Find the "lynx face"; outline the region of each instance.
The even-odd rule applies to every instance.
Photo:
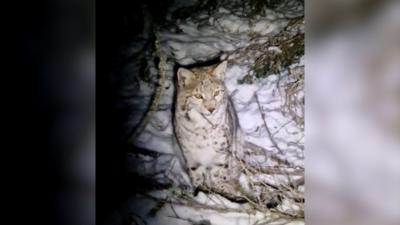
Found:
[[[192,71],[182,68],[178,69],[178,98],[182,101],[178,103],[183,110],[195,110],[205,115],[211,115],[223,104],[219,104],[225,99],[224,77],[226,68],[226,62],[223,62],[214,69],[213,67],[208,67],[193,69]]]

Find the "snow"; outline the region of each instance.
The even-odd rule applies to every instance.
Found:
[[[228,59],[228,66],[225,77],[225,85],[232,98],[246,140],[267,149],[265,154],[270,155],[272,151],[278,158],[285,159],[294,165],[304,168],[304,132],[282,108],[285,104],[285,85],[292,81],[288,71],[278,74],[270,75],[250,84],[239,84],[238,80],[250,73],[255,73],[251,69],[256,59],[262,52],[255,51],[251,54],[241,51],[252,44],[262,44],[267,42],[268,38],[281,32],[287,25],[292,14],[286,17],[281,13],[266,9],[265,16],[253,18],[248,17],[234,9],[227,6],[217,10],[210,15],[203,13],[199,13],[177,24],[178,29],[168,28],[162,29],[159,33],[162,49],[168,58],[166,68],[166,81],[162,84],[162,93],[158,109],[134,144],[139,147],[160,153],[160,156],[129,156],[130,171],[139,171],[142,175],[147,176],[163,171],[169,171],[163,179],[172,180],[175,186],[160,198],[171,198],[171,193],[184,182],[188,186],[188,178],[183,169],[182,160],[173,132],[172,117],[172,112],[174,92],[174,70],[177,65],[185,66],[191,64],[213,60],[217,58],[221,60]],[[264,221],[275,217],[273,213],[254,211],[246,213],[246,208],[252,208],[247,204],[240,204],[232,202],[218,195],[199,193],[193,200],[200,204],[210,206],[218,206],[223,205],[230,209],[242,210],[238,212],[220,212],[213,210],[168,203],[154,216],[148,216],[149,211],[156,205],[156,201],[144,196],[134,196],[127,204],[128,210],[145,219],[147,224],[187,224],[191,221],[212,221],[212,224],[254,224],[258,221]],[[149,102],[155,86],[140,83],[140,93],[136,94],[130,103],[139,110],[144,110],[147,105],[143,102]],[[263,179],[277,186],[281,182],[288,182],[284,176],[263,176],[250,178],[242,175],[238,181],[245,190],[249,190],[249,179]],[[281,210],[299,210],[298,206],[284,201]],[[253,158],[258,162],[265,162],[269,165],[275,165],[262,154]],[[157,67],[152,63],[150,67],[151,80],[157,73]],[[273,143],[264,124],[266,123],[279,149]],[[130,123],[137,124],[141,116],[133,116]],[[288,224],[304,224],[304,221],[284,221]],[[291,67],[298,66],[304,66],[304,58]],[[282,51],[277,47],[269,47],[270,51]],[[297,98],[302,99],[305,95],[301,91]],[[134,45],[130,51],[137,51],[138,47]],[[278,220],[268,224],[278,224],[283,221]],[[265,122],[262,116],[263,112],[265,116]],[[181,218],[175,218],[177,213]],[[134,65],[129,72],[135,69]]]
[[[267,37],[278,34],[281,30],[287,26],[288,18],[280,17],[273,11],[267,12],[267,16],[261,19],[255,20],[243,15],[236,15],[226,8],[221,8],[212,16],[201,14],[194,18],[190,18],[178,24],[178,28],[183,32],[178,34],[167,31],[161,33],[162,42],[167,42],[164,46],[167,53],[173,56],[180,65],[188,65],[197,62],[203,62],[217,57],[223,52],[232,52],[239,48],[245,47],[263,40]],[[255,38],[257,35],[259,38]]]
[[[264,214],[259,212],[253,213],[244,213],[224,211],[216,214],[213,210],[201,208],[195,208],[182,205],[178,205],[168,204],[168,205],[159,210],[156,214],[169,215],[164,217],[156,216],[148,216],[146,219],[146,224],[153,225],[160,225],[158,224],[168,225],[183,224],[181,225],[198,224],[202,224],[206,225],[209,224],[224,225],[229,224],[246,225],[266,222],[265,217],[268,213]],[[138,215],[145,215],[154,208],[156,207],[157,203],[144,196],[138,195],[130,200],[127,205],[129,206],[128,211],[135,212],[134,217],[138,218]],[[300,221],[292,221],[284,224],[297,225],[304,224],[304,222]],[[278,220],[272,220],[267,224],[282,224],[282,220],[276,219]],[[141,219],[136,219],[140,223]],[[200,220],[204,223],[199,223]]]

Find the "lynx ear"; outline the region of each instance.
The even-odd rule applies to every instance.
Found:
[[[224,61],[221,63],[214,69],[213,74],[215,76],[221,80],[224,80],[226,70],[227,66],[227,61]]]
[[[193,80],[195,76],[191,71],[181,67],[181,68],[178,69],[177,74],[178,85],[181,87],[185,87],[187,85]]]

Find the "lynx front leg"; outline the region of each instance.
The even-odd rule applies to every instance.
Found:
[[[197,164],[192,164],[194,165],[189,165],[189,172],[191,179],[193,187],[196,188],[200,187],[204,184],[205,180],[206,169],[202,166]]]
[[[243,200],[240,193],[237,189],[236,186],[237,182],[237,178],[230,168],[229,170],[227,163],[223,165],[216,166],[210,169],[211,187],[212,190],[221,195],[230,199],[240,201],[238,200]]]

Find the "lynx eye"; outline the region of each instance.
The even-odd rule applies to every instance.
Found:
[[[198,99],[203,99],[203,96],[201,94],[197,94],[194,96]]]
[[[216,91],[214,94],[214,97],[218,95],[219,95],[220,91]]]

